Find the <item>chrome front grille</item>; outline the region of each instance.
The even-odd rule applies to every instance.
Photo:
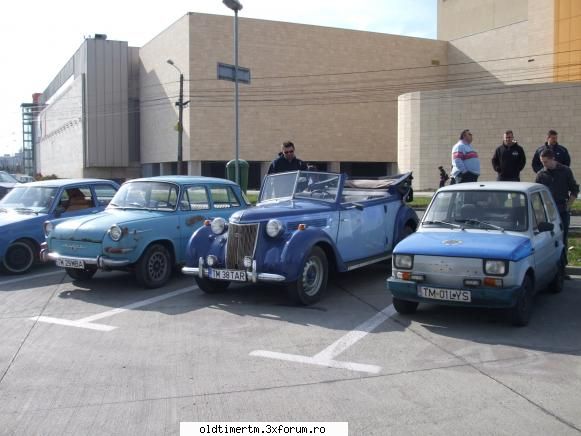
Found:
[[[256,246],[259,224],[236,224],[230,223],[228,227],[228,238],[226,252],[226,267],[229,269],[244,269],[243,260],[245,256],[249,256],[253,258]]]

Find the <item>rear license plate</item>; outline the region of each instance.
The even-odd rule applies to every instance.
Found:
[[[79,269],[85,269],[83,260],[73,259],[64,258],[60,258],[56,260],[56,265],[60,267]]]
[[[418,286],[418,295],[425,298],[439,300],[462,302],[466,303],[471,302],[471,292],[464,290],[449,289],[428,287],[424,286]]]
[[[219,269],[221,270],[215,269],[209,269],[209,277],[212,279],[221,280],[236,281],[243,282],[247,281],[246,271],[235,270]]]

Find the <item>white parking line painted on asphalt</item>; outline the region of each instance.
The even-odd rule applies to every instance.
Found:
[[[52,275],[60,274],[64,274],[66,272],[63,270],[57,270],[59,271],[55,271],[33,275],[27,275],[21,276],[17,278],[12,279],[3,281],[0,281],[0,286],[8,284],[31,280]]]
[[[42,316],[37,316],[29,319],[41,322],[54,324],[73,327],[77,327],[95,330],[104,331],[112,331],[118,327],[100,324],[90,323],[83,323],[79,321],[73,321],[64,319]]]
[[[184,288],[144,300],[140,301],[118,308],[90,316],[77,320],[69,320],[65,319],[42,316],[31,317],[29,320],[66,326],[90,329],[104,331],[112,331],[118,327],[93,323],[93,321],[113,316],[127,311],[145,306],[196,290],[198,286],[192,286],[190,287]]]
[[[376,374],[381,371],[381,367],[376,365],[360,364],[361,363],[337,361],[335,357],[342,353],[352,346],[385,321],[396,313],[393,305],[390,305],[354,329],[314,356],[306,356],[274,352],[262,350],[257,350],[250,353],[251,356],[263,357],[300,363],[351,370],[351,371],[366,372]]]

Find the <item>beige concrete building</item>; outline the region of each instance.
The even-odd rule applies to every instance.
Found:
[[[436,187],[438,183],[437,165],[451,166],[451,146],[457,142],[460,131],[468,127],[474,134],[473,144],[480,156],[482,171],[480,180],[490,180],[496,177],[491,165],[491,159],[495,148],[501,144],[503,131],[512,128],[518,141],[527,151],[527,166],[521,175],[523,180],[534,180],[534,174],[530,165],[535,150],[543,144],[548,129],[556,129],[559,133],[559,142],[567,146],[572,156],[572,170],[581,178],[581,114],[578,103],[581,95],[581,1],[559,0],[438,0],[438,38],[448,40],[448,85],[446,90],[423,91],[399,95],[398,162],[400,171],[414,170],[416,188],[427,189]]]
[[[240,18],[240,65],[251,68],[252,80],[250,85],[240,85],[240,157],[251,162],[255,185],[260,172],[264,174],[270,162],[277,155],[284,140],[295,142],[298,158],[316,163],[319,168],[356,173],[383,175],[395,171],[397,159],[397,98],[400,93],[418,89],[438,89],[447,76],[447,67],[433,67],[427,76],[424,69],[446,62],[448,43],[440,41],[314,26]],[[178,72],[165,62],[169,57],[186,75],[185,100],[190,100],[184,119],[184,157],[190,174],[214,175],[224,175],[224,161],[234,158],[234,83],[216,80],[217,62],[233,63],[233,34],[232,17],[201,14],[187,14],[140,49],[141,141],[141,161],[147,174],[175,172],[177,134],[174,128],[177,120]]]

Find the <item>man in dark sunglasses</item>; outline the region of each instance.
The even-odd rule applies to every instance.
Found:
[[[268,173],[269,174],[308,169],[307,164],[295,156],[295,148],[293,142],[287,141],[282,144],[278,159],[273,160],[269,168]]]

